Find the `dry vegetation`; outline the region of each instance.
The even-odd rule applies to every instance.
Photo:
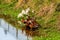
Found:
[[[30,7],[31,10],[30,11],[29,13],[30,13],[30,17],[32,15],[32,18],[34,16],[36,18],[36,21],[42,26],[42,28],[44,30],[46,29],[48,31],[50,32],[51,35],[51,32],[50,31],[52,31],[54,28],[58,30],[60,30],[60,0],[4,0],[4,1],[3,0],[0,0],[0,14],[4,14],[4,15],[11,15],[11,17],[16,20],[19,20],[17,19],[17,16],[22,11],[22,9],[26,9],[26,8]],[[53,37],[53,38],[49,39],[50,40],[52,39],[52,40],[55,40],[53,39],[54,37],[56,37],[57,40],[60,40],[60,38],[57,37],[60,35],[59,33],[56,33],[57,36],[54,36],[55,35],[55,32],[56,30],[54,30],[54,33],[53,33],[54,35],[50,37]],[[39,37],[35,37],[36,39],[33,40],[40,40]],[[33,9],[34,13],[31,12]],[[44,40],[44,37],[41,40]],[[52,30],[50,30],[51,28]],[[43,33],[43,32],[42,32]],[[58,34],[58,35],[57,34]],[[38,39],[37,38],[38,38]]]

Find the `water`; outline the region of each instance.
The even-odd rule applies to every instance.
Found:
[[[31,36],[27,36],[24,30],[23,34],[22,32],[23,31],[14,27],[3,19],[0,19],[0,39],[2,40],[6,40],[4,39],[8,40],[32,40]],[[3,39],[1,39],[2,37]],[[2,35],[4,36],[1,36]],[[6,38],[5,39],[5,37],[6,37]]]
[[[16,38],[15,38],[11,35],[9,34],[11,33],[7,33],[7,35],[5,34],[4,29],[0,27],[0,40],[16,40]]]

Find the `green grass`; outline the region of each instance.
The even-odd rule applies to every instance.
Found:
[[[47,36],[41,35],[42,36],[37,36],[33,37],[33,40],[60,40],[60,32],[55,29],[51,28],[52,29],[48,29],[45,31]]]
[[[46,20],[42,19],[44,17],[40,17],[38,18],[37,16],[36,21],[43,27],[38,30],[41,31],[41,35],[42,36],[37,36],[33,37],[33,40],[60,40],[60,30],[58,33],[58,30],[53,27],[56,27],[56,21],[58,21],[57,16],[60,15],[60,12],[54,12],[52,17],[48,20],[46,24],[44,23],[45,21]],[[39,0],[33,0],[29,5],[28,3],[24,5],[25,6],[18,8],[20,9],[14,9],[14,8],[16,1],[16,0],[15,1],[10,3],[11,4],[0,4],[0,11],[1,13],[0,14],[9,15],[13,18],[12,19],[18,20],[17,19],[17,15],[22,11],[23,7],[28,6],[30,6],[31,10],[35,10],[35,12],[36,14],[36,10],[38,13],[40,6],[41,6],[45,4],[48,5],[52,2],[49,0],[44,0],[46,1],[42,0],[43,1]],[[36,15],[33,13],[30,12],[30,16],[32,17]],[[55,1],[57,4],[60,3],[60,0],[55,0]],[[45,32],[47,36],[46,37],[43,35],[42,34],[44,34]],[[44,29],[44,27],[47,27],[47,29]],[[30,1],[29,0],[29,2],[30,2]],[[32,5],[33,4],[35,5]]]
[[[60,40],[60,33],[54,32],[49,32],[49,36],[47,37],[42,37],[44,36],[39,37],[35,36],[33,39],[34,40]]]
[[[42,28],[39,30],[43,32],[40,32],[41,36],[35,36],[33,37],[33,40],[60,40],[60,31],[59,32],[56,25],[56,21],[58,20],[57,17],[58,15],[60,15],[60,12],[55,12],[52,17],[49,19],[49,21],[48,21],[46,26],[48,27],[46,29]],[[42,24],[43,25],[43,27],[46,27],[44,26],[44,20],[41,20],[41,19],[38,22],[40,22],[40,24]],[[45,36],[45,35],[41,35],[44,34],[45,31],[45,34],[48,36]],[[49,27],[49,26],[51,26]],[[41,30],[41,29],[43,29]],[[41,34],[41,33],[43,33]],[[42,30],[43,30],[43,31]]]

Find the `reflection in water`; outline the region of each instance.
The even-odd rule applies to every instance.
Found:
[[[18,40],[18,29],[16,29],[16,37]]]
[[[7,30],[4,30],[5,34],[7,34]]]
[[[8,33],[9,31],[9,23],[8,25]]]
[[[34,30],[27,30],[26,28],[22,28],[22,32],[25,31],[26,35],[29,36],[33,37],[34,36],[40,36],[39,33],[39,31],[37,30],[32,31]]]
[[[4,31],[4,30],[0,25],[0,40],[16,40],[16,38],[12,36],[8,31],[6,36],[5,32]]]
[[[8,34],[8,32],[16,38],[16,40],[32,40],[32,37],[24,35],[26,34],[25,30],[22,34],[22,30],[18,29],[14,27],[10,24],[9,24],[5,21],[2,19],[0,19],[0,25],[4,30],[5,34]]]

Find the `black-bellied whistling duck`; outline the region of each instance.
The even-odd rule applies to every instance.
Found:
[[[27,29],[32,29],[30,30],[37,29],[39,26],[36,21],[32,19],[31,19],[29,16],[27,20],[22,19],[22,22],[25,24]]]

